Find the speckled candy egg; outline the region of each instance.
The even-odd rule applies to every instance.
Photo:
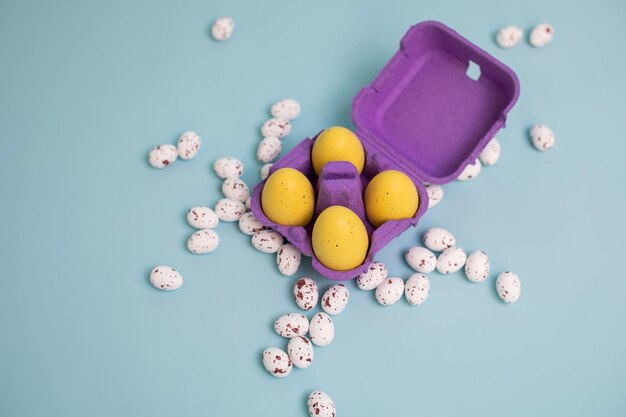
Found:
[[[250,195],[250,191],[249,188],[245,182],[239,178],[228,178],[223,181],[222,188],[222,192],[225,197],[240,201],[245,202]]]
[[[245,202],[245,206],[247,210],[250,210],[251,206],[251,197],[248,197]]]
[[[304,315],[297,313],[291,313],[282,316],[275,321],[274,328],[276,333],[283,337],[290,338],[297,336],[305,336],[309,329],[309,324],[308,320]]]
[[[554,31],[551,25],[547,23],[543,23],[534,27],[530,34],[529,39],[530,44],[537,48],[543,47],[548,44],[553,39]]]
[[[196,232],[192,234],[189,238],[187,242],[187,246],[188,250],[195,254],[204,254],[209,253],[215,250],[219,245],[219,235],[214,230],[210,229],[204,229]]]
[[[298,117],[300,113],[301,109],[300,105],[296,100],[290,99],[284,99],[274,104],[271,108],[271,113],[274,118],[282,120],[286,120],[290,121]]]
[[[506,303],[512,303],[516,302],[519,298],[521,294],[521,283],[519,278],[516,274],[512,272],[506,271],[499,275],[496,281],[496,286],[497,292],[500,298]]]
[[[439,256],[437,260],[437,265],[436,267],[439,272],[443,274],[447,274],[455,272],[461,269],[465,264],[467,257],[465,251],[459,247],[454,246],[444,250]]]
[[[436,256],[432,252],[426,248],[418,246],[416,246],[409,249],[405,254],[405,259],[408,265],[413,269],[418,272],[423,273],[430,273],[435,269],[437,260]]]
[[[555,142],[555,137],[553,132],[548,126],[540,124],[535,124],[531,129],[529,134],[532,143],[535,148],[541,151],[546,151],[550,149],[554,146]]]
[[[291,276],[295,274],[299,268],[301,261],[301,254],[300,250],[290,243],[286,243],[281,246],[278,251],[276,255],[276,261],[278,269],[281,274],[285,276]]]
[[[295,367],[302,369],[308,368],[312,363],[314,352],[311,341],[307,338],[303,336],[295,336],[288,343],[288,354],[290,359]]]
[[[279,348],[271,347],[264,350],[262,360],[263,360],[263,364],[267,371],[275,377],[282,378],[288,376],[292,370],[292,363],[287,354]]]
[[[213,24],[211,28],[211,34],[214,39],[218,41],[225,41],[231,38],[234,30],[234,22],[232,18],[228,17],[219,17]]]
[[[472,282],[478,283],[484,281],[487,277],[490,270],[490,266],[488,257],[486,253],[482,251],[475,251],[468,256],[466,261],[465,268],[465,273],[467,278]]]
[[[360,274],[356,279],[356,283],[359,288],[367,291],[375,289],[388,275],[388,269],[383,263],[376,261],[371,264],[366,271]]]
[[[252,236],[258,232],[265,229],[265,226],[258,221],[252,212],[246,212],[240,217],[238,222],[239,228],[244,234]]]
[[[162,265],[156,267],[151,271],[150,276],[150,282],[152,286],[160,290],[169,291],[175,290],[181,287],[183,283],[183,279],[179,272],[173,268],[169,266]]]
[[[317,346],[325,346],[331,343],[334,338],[334,325],[332,319],[325,313],[316,313],[311,319],[309,329],[310,340]]]
[[[397,277],[390,277],[392,278],[387,278],[380,283],[376,289],[375,296],[377,301],[382,305],[388,306],[396,303],[402,296],[404,292],[404,283],[402,279]]]
[[[260,173],[261,180],[265,180],[269,175],[270,168],[273,166],[273,163],[266,163],[266,164],[262,166]]]
[[[213,210],[207,207],[203,206],[195,206],[188,210],[187,215],[187,220],[190,226],[199,229],[209,229],[214,228],[219,224],[219,219],[216,214]]]
[[[432,251],[436,252],[440,252],[447,248],[451,247],[455,245],[456,241],[453,235],[448,231],[442,228],[431,228],[424,234],[423,238],[423,242],[426,247]]]
[[[157,146],[149,152],[149,162],[152,167],[159,169],[165,168],[169,166],[175,162],[178,157],[178,152],[176,147],[172,145],[166,144]]]
[[[429,294],[430,284],[428,277],[426,275],[419,273],[411,275],[405,284],[405,296],[410,305],[421,305],[427,298]]]
[[[438,205],[442,200],[444,195],[444,191],[442,187],[438,185],[429,184],[425,187],[428,194],[428,208],[432,208]]]
[[[483,165],[487,166],[491,166],[495,164],[499,160],[501,153],[501,146],[498,140],[494,136],[479,155],[479,159]]]
[[[179,157],[184,160],[189,160],[196,156],[200,150],[201,144],[201,139],[199,135],[195,132],[191,131],[187,131],[180,136],[177,143],[177,149]]]
[[[265,122],[262,127],[261,130],[262,135],[265,137],[273,136],[280,139],[290,134],[292,128],[290,123],[288,120],[284,120],[273,118]]]
[[[477,177],[481,170],[482,165],[479,159],[478,159],[472,164],[467,165],[458,177],[457,180],[462,181],[466,181],[471,179]]]
[[[264,138],[259,144],[257,148],[257,157],[258,161],[265,164],[274,161],[279,155],[282,150],[282,143],[280,139],[274,136],[269,136]]]
[[[323,392],[319,391],[313,391],[309,396],[307,401],[310,417],[336,417],[336,412],[335,405],[333,401],[330,396]]]
[[[215,212],[220,220],[229,222],[238,221],[241,216],[246,212],[245,205],[243,202],[230,198],[226,198],[219,200],[215,207]]]
[[[515,46],[519,43],[523,36],[523,32],[519,27],[513,26],[508,26],[503,28],[497,33],[496,37],[496,41],[499,46],[503,48],[510,48]]]
[[[253,235],[251,241],[254,248],[262,252],[267,253],[276,253],[284,243],[284,238],[277,232],[272,230],[266,229],[258,232]]]
[[[225,157],[217,160],[214,164],[213,168],[216,173],[219,177],[223,179],[230,178],[238,178],[243,175],[244,167],[242,163],[238,160],[234,158],[229,157]]]
[[[331,315],[336,315],[340,313],[344,310],[348,303],[350,297],[348,288],[343,284],[335,284],[330,287],[323,295],[321,301],[321,306],[323,310],[327,313]]]
[[[319,296],[318,287],[315,281],[307,277],[303,277],[298,280],[294,285],[294,298],[297,305],[302,309],[308,311],[315,307],[317,304]]]

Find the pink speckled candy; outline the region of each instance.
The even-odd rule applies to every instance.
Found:
[[[239,219],[238,224],[240,229],[244,234],[252,236],[258,232],[265,229],[265,228],[256,218],[252,212],[245,212]]]
[[[250,195],[250,191],[249,188],[245,182],[239,178],[228,178],[223,181],[222,188],[222,192],[225,197],[240,201],[245,202]]]
[[[466,261],[465,268],[465,273],[467,278],[472,282],[478,283],[484,281],[487,277],[490,270],[490,266],[488,257],[486,253],[482,251],[475,251],[468,256]]]
[[[257,147],[257,157],[258,161],[265,164],[274,161],[279,155],[282,150],[282,143],[280,139],[274,136],[264,137]]]
[[[157,146],[149,152],[149,162],[152,167],[159,169],[165,168],[171,165],[177,160],[178,156],[178,152],[176,147],[172,145],[166,144]]]
[[[428,277],[426,275],[419,273],[411,275],[405,284],[405,296],[410,305],[421,305],[427,298],[429,294],[430,284]]]
[[[343,284],[335,284],[330,287],[323,295],[321,301],[321,306],[323,310],[327,313],[331,315],[336,315],[340,313],[344,310],[348,303],[350,297],[348,288]]]
[[[279,348],[271,347],[264,350],[262,360],[263,364],[267,371],[274,376],[280,378],[288,376],[292,370],[292,363],[287,354]]]
[[[378,302],[382,305],[388,306],[396,303],[402,296],[404,292],[404,283],[402,279],[397,277],[390,277],[381,282],[376,289],[375,297]]]
[[[430,273],[435,269],[436,265],[437,258],[431,251],[426,248],[418,246],[416,246],[409,249],[405,254],[405,259],[408,265],[413,269],[418,272],[423,273]]]
[[[212,25],[211,30],[211,34],[214,39],[221,42],[230,39],[234,31],[234,20],[230,17],[219,17]]]
[[[356,279],[356,283],[359,288],[367,291],[375,289],[386,277],[387,279],[388,272],[387,268],[382,262],[374,261],[368,268],[368,270],[359,275]]]
[[[505,271],[499,275],[496,281],[496,286],[497,292],[500,298],[506,303],[512,303],[516,302],[519,298],[521,294],[521,283],[519,277],[514,273],[509,271]]]
[[[162,265],[156,267],[151,271],[150,276],[150,282],[152,286],[160,290],[169,291],[175,290],[181,287],[183,283],[183,279],[179,272],[175,269],[169,266]]]
[[[219,235],[214,230],[210,229],[204,229],[196,232],[191,235],[187,242],[187,246],[188,250],[195,254],[204,254],[209,253],[215,250],[219,245]]]
[[[439,256],[437,260],[437,270],[443,274],[447,274],[455,272],[463,268],[465,264],[467,257],[465,251],[459,247],[454,246],[444,250]]]
[[[215,207],[215,212],[219,219],[220,220],[230,222],[238,221],[242,215],[246,212],[245,205],[243,202],[230,198],[225,198],[220,200],[219,200]]]
[[[325,313],[316,313],[311,319],[309,329],[310,340],[317,346],[325,346],[331,343],[334,338],[334,325],[332,319]]]
[[[305,336],[309,329],[309,324],[308,320],[304,315],[297,313],[291,313],[282,316],[275,321],[274,328],[276,333],[285,338],[292,338],[296,336]]]
[[[189,160],[196,156],[200,150],[201,144],[201,139],[199,135],[195,132],[191,131],[187,131],[180,136],[177,143],[177,149],[179,157],[184,160]]]
[[[229,157],[225,157],[219,159],[214,163],[213,168],[216,173],[219,177],[223,179],[230,178],[238,178],[243,175],[244,167],[242,163],[238,160],[234,158]]]
[[[307,403],[310,417],[336,417],[336,410],[335,405],[331,397],[325,393],[320,391],[314,391],[309,395]]]
[[[293,244],[287,243],[281,246],[277,252],[276,261],[279,272],[285,276],[292,276],[296,273],[300,266],[301,262],[301,252]]]
[[[281,139],[290,134],[292,128],[290,122],[286,120],[281,120],[276,118],[272,118],[265,122],[261,129],[261,134],[265,137],[273,136],[277,138]]]
[[[453,235],[448,231],[442,228],[431,228],[424,234],[423,238],[423,242],[425,246],[429,249],[434,252],[440,252],[447,248],[451,247],[455,245],[456,241]]]
[[[317,304],[319,296],[318,287],[315,281],[307,277],[303,277],[298,280],[294,285],[294,291],[293,291],[296,304],[303,310],[308,311],[315,307]]]
[[[273,230],[265,229],[267,230],[261,230],[253,235],[251,241],[254,248],[262,252],[267,253],[276,253],[284,243],[284,238],[277,232]]]
[[[188,210],[187,216],[187,220],[189,225],[197,229],[207,229],[214,228],[219,224],[219,219],[216,214],[213,210],[207,207],[201,206],[195,206]]]
[[[295,336],[288,343],[288,354],[290,359],[295,367],[302,369],[308,368],[311,364],[314,356],[314,352],[312,344],[310,340],[303,336]]]

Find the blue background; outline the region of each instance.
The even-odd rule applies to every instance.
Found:
[[[307,393],[318,388],[333,396],[340,416],[530,416],[616,416],[626,414],[626,314],[624,266],[626,143],[623,136],[626,104],[625,2],[486,1],[471,2],[361,1],[198,1],[181,3],[161,1],[0,1],[0,416],[305,416]],[[184,248],[191,231],[184,218],[191,205],[214,204],[220,197],[220,182],[210,168],[217,157],[236,156],[246,163],[245,181],[256,184],[260,167],[255,158],[260,126],[269,116],[269,105],[288,96],[300,100],[303,110],[284,146],[288,149],[325,126],[350,123],[351,98],[382,69],[410,24],[431,19],[441,20],[516,70],[523,90],[500,138],[503,150],[500,162],[470,182],[447,184],[444,201],[378,255],[394,275],[407,278],[411,272],[401,254],[418,241],[418,233],[433,225],[448,228],[466,250],[484,249],[491,257],[492,273],[487,283],[472,284],[459,273],[447,277],[432,273],[430,298],[419,308],[402,301],[385,309],[350,282],[352,297],[347,310],[335,319],[336,339],[330,346],[316,349],[313,365],[279,381],[263,370],[260,355],[264,347],[287,345],[271,328],[277,316],[298,310],[291,298],[293,279],[278,274],[274,256],[256,252],[235,224],[220,224],[221,247],[212,254],[197,257]],[[158,143],[172,143],[187,129],[199,131],[205,143],[197,158],[158,172],[147,165],[147,152]],[[500,27],[516,23],[528,33],[535,23],[552,22],[556,35],[549,46],[535,50],[525,41],[512,50],[498,49],[492,38]],[[180,291],[165,294],[150,287],[147,273],[157,264],[172,264],[186,280]],[[511,269],[520,275],[524,289],[518,304],[506,305],[497,298],[493,283],[498,272]],[[558,142],[553,150],[542,154],[530,146],[526,133],[534,122],[552,126]],[[232,15],[237,29],[228,43],[215,43],[209,36],[210,22],[220,15]],[[330,285],[305,263],[297,276],[315,276],[323,290]]]

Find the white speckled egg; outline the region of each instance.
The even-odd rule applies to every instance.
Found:
[[[505,271],[499,275],[496,281],[496,286],[497,292],[500,298],[506,303],[512,303],[516,302],[519,298],[521,294],[521,283],[519,277],[514,273],[509,271]]]
[[[479,158],[482,164],[486,166],[491,166],[495,164],[499,160],[501,153],[501,146],[498,140],[494,136],[479,155]]]
[[[548,126],[540,124],[535,124],[531,129],[529,134],[532,143],[535,148],[541,151],[546,151],[550,149],[554,146],[555,142],[555,137],[553,132]]]
[[[247,210],[250,210],[251,206],[251,197],[248,197],[245,202],[245,206]]]
[[[267,163],[261,167],[260,176],[262,181],[266,179],[269,175],[270,168],[273,166],[273,163]]]
[[[423,242],[426,247],[432,251],[436,252],[440,252],[447,248],[454,246],[456,242],[455,238],[452,233],[442,228],[431,228],[424,234],[423,238]]]
[[[204,229],[196,232],[192,234],[189,238],[187,242],[187,247],[190,252],[197,254],[204,254],[209,253],[215,250],[219,245],[219,236],[215,230],[211,229]]]
[[[229,157],[225,157],[217,160],[214,164],[213,168],[216,173],[219,177],[223,179],[230,178],[238,178],[243,175],[244,167],[242,163],[238,160],[234,158]]]
[[[178,152],[176,147],[172,145],[167,144],[163,145],[159,145],[152,149],[149,153],[149,162],[152,167],[159,169],[165,168],[171,165],[177,160],[178,156]]]
[[[435,269],[436,265],[437,258],[431,251],[426,248],[418,246],[416,246],[409,249],[405,254],[405,259],[408,265],[413,269],[418,272],[423,273],[430,273]]]
[[[291,313],[282,316],[275,321],[274,328],[276,333],[285,338],[292,338],[296,336],[305,336],[309,329],[309,324],[308,320],[304,315],[297,313]]]
[[[477,177],[481,170],[482,165],[479,159],[478,159],[472,164],[467,165],[458,177],[457,180],[462,181],[466,181],[471,179]]]
[[[425,187],[428,194],[428,208],[432,208],[438,205],[442,200],[444,195],[444,191],[442,187],[438,185],[429,184]]]
[[[314,356],[314,352],[311,341],[307,338],[303,336],[297,336],[292,338],[288,343],[288,354],[294,366],[301,369],[308,368],[311,364]]]
[[[336,315],[340,313],[344,310],[348,303],[350,297],[348,288],[343,284],[335,284],[330,287],[323,295],[321,301],[321,306],[323,310],[327,313],[331,315]]]
[[[287,243],[281,246],[277,252],[276,261],[279,272],[285,276],[291,276],[295,274],[299,268],[301,261],[301,252],[293,244]]]
[[[388,306],[396,303],[402,296],[404,292],[404,283],[402,279],[397,277],[391,277],[387,278],[380,283],[376,289],[375,296],[378,302],[382,305]]]
[[[156,267],[151,271],[150,276],[150,282],[152,286],[160,290],[169,291],[175,290],[181,287],[183,283],[183,279],[179,272],[173,268],[169,266],[162,265]]]
[[[207,229],[214,228],[219,224],[219,219],[216,214],[213,210],[207,207],[201,206],[195,206],[188,210],[187,216],[187,220],[190,226],[199,229]]]
[[[541,23],[534,27],[529,36],[529,41],[533,47],[539,48],[544,46],[551,42],[554,34],[554,31],[551,25],[547,23]]]
[[[496,37],[496,41],[499,46],[503,48],[510,48],[515,46],[519,43],[523,36],[523,32],[519,27],[513,26],[508,26],[503,28],[497,33]]]
[[[219,17],[212,25],[211,30],[211,34],[214,39],[218,41],[224,41],[228,40],[232,36],[234,29],[234,20],[230,17]]]
[[[387,268],[382,262],[374,261],[368,268],[368,270],[360,274],[356,279],[356,283],[359,288],[367,291],[375,289],[386,277],[387,279],[388,272]]]
[[[405,296],[410,305],[421,305],[427,298],[429,294],[430,284],[428,277],[426,275],[419,273],[411,275],[405,284]]]
[[[226,198],[219,200],[215,207],[215,212],[220,220],[229,222],[238,221],[241,216],[246,212],[245,205],[243,202],[230,198]]]
[[[447,274],[455,272],[459,270],[464,267],[467,257],[465,252],[462,248],[454,246],[446,249],[440,254],[437,260],[437,265],[436,267],[439,272],[443,274]]]
[[[258,221],[252,212],[246,212],[240,217],[238,222],[240,230],[245,234],[251,236],[255,234],[260,231],[265,229],[265,226]]]
[[[276,119],[278,118],[272,118],[265,122],[261,129],[261,132],[264,137],[268,137],[273,136],[277,138],[281,139],[290,134],[292,128],[290,122],[286,120]]]
[[[334,338],[334,325],[332,319],[325,313],[316,313],[311,319],[309,327],[309,333],[310,339],[316,346],[325,346],[331,343]]]
[[[179,157],[184,160],[189,160],[196,156],[200,150],[201,144],[201,139],[199,135],[195,132],[191,131],[187,131],[180,136],[177,143],[177,149]]]
[[[251,241],[254,248],[262,252],[267,253],[276,253],[284,243],[284,238],[277,232],[273,230],[268,229],[264,229],[259,231],[253,235]]]
[[[288,376],[292,370],[292,363],[287,354],[279,348],[271,347],[264,350],[263,355],[263,364],[267,371],[274,376],[280,378]]]
[[[315,281],[307,277],[303,277],[298,280],[294,285],[294,298],[297,305],[302,309],[308,311],[315,307],[317,304],[319,296],[318,287]]]
[[[240,201],[245,202],[250,195],[250,190],[246,183],[240,178],[228,178],[223,181],[222,186],[222,192],[225,197]]]
[[[307,403],[309,411],[310,417],[336,417],[336,410],[335,405],[332,398],[325,393],[320,391],[314,391],[309,395]]]
[[[465,268],[465,273],[467,278],[472,282],[478,283],[484,281],[487,277],[490,271],[490,267],[489,260],[487,254],[483,251],[475,251],[468,256],[466,261]]]
[[[280,139],[274,136],[269,136],[264,138],[259,144],[257,148],[257,159],[262,163],[269,163],[275,160],[279,155],[282,150],[282,143]]]
[[[300,113],[301,109],[300,105],[296,100],[290,99],[284,99],[274,104],[271,108],[271,113],[274,118],[282,120],[286,120],[290,121],[298,117]]]

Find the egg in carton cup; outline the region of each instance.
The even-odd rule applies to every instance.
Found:
[[[279,232],[305,255],[312,257],[312,266],[322,275],[333,280],[353,279],[368,268],[378,251],[409,227],[416,225],[428,206],[428,197],[424,183],[443,184],[453,181],[467,165],[473,163],[497,131],[505,126],[506,116],[517,101],[520,89],[518,78],[511,69],[442,23],[428,20],[411,27],[400,42],[400,48],[371,84],[362,89],[353,100],[352,115],[356,135],[364,147],[365,158],[362,173],[350,162],[330,162],[325,164],[317,176],[311,158],[313,145],[319,134],[311,139],[306,138],[272,166],[269,177],[255,187],[251,201],[252,212],[261,223]],[[367,245],[365,258],[361,264],[348,270],[332,269],[322,263],[315,255],[312,243],[314,225],[324,210],[333,206],[342,206],[351,210],[362,222],[368,239],[349,237],[355,246]],[[281,168],[293,168],[307,178],[315,192],[314,212],[306,225],[288,226],[271,221],[263,211],[261,199],[266,182]],[[420,203],[411,217],[387,221],[375,227],[368,219],[364,205],[363,192],[375,176],[387,170],[401,171],[412,180]],[[477,70],[478,74],[472,73],[467,70]]]

